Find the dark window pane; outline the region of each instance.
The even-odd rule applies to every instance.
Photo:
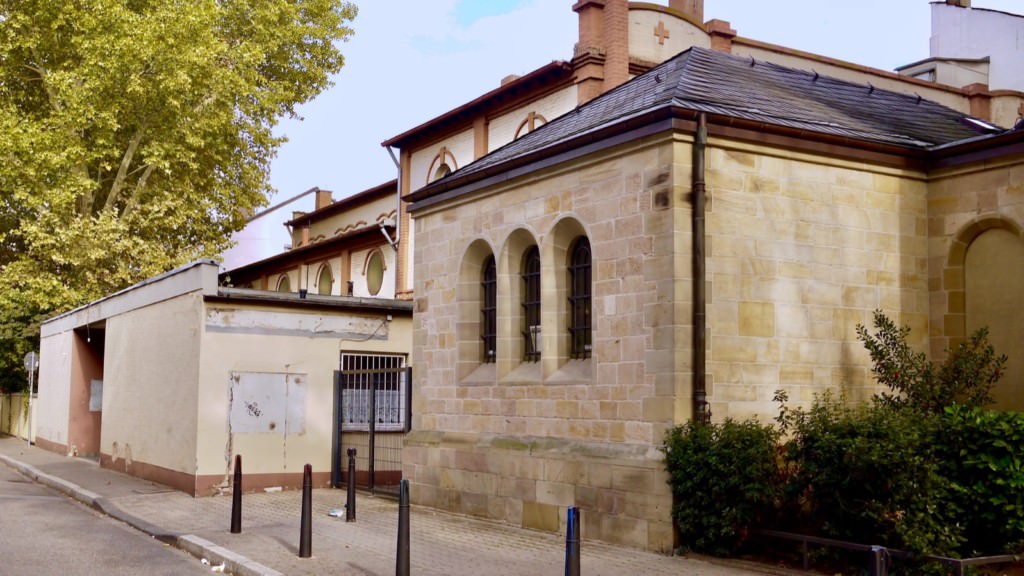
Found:
[[[574,244],[571,250],[568,269],[569,275],[569,312],[568,327],[570,342],[570,356],[575,359],[590,358],[592,349],[591,300],[592,291],[591,287],[592,283],[591,251],[589,241],[586,237],[580,237]]]
[[[540,357],[540,336],[541,320],[540,316],[541,302],[540,283],[541,265],[538,247],[534,246],[528,250],[524,256],[522,268],[523,294],[522,303],[523,313],[524,361],[538,361]]]
[[[485,262],[482,271],[482,279],[481,338],[483,342],[483,355],[482,362],[487,363],[495,362],[496,352],[496,319],[497,289],[495,260],[492,254]]]

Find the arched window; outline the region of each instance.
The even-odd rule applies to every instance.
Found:
[[[492,254],[485,261],[482,269],[481,292],[481,322],[480,327],[483,346],[483,363],[493,363],[496,359],[496,340],[497,280],[495,259]]]
[[[366,264],[365,271],[368,292],[372,295],[376,296],[382,288],[384,277],[385,264],[383,255],[380,250],[374,250],[368,257]]]
[[[333,276],[329,267],[326,263],[321,266],[319,275],[318,276],[317,284],[318,294],[323,295],[329,295],[332,293],[333,283]]]
[[[531,110],[527,115],[525,119],[518,126],[513,139],[517,139],[522,136],[533,131],[538,128],[547,123],[547,121],[545,117]]]
[[[277,285],[276,292],[291,292],[290,283],[290,278],[286,275],[281,275],[278,280]]]
[[[592,287],[592,277],[591,250],[589,240],[585,237],[580,237],[574,243],[569,253],[568,272],[569,276],[568,281],[569,291],[568,295],[569,307],[568,329],[570,340],[570,356],[575,359],[582,359],[591,357],[592,343],[591,309]]]
[[[426,183],[428,184],[446,176],[459,168],[454,155],[446,146],[442,146],[432,161],[427,171]]]
[[[524,255],[522,263],[521,274],[523,285],[522,297],[524,350],[524,361],[532,362],[539,361],[540,357],[541,329],[541,296],[540,287],[541,265],[538,247],[533,245]]]
[[[449,165],[443,162],[435,171],[430,181],[435,181],[440,179],[450,174],[452,171]]]

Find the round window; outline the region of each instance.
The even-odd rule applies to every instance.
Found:
[[[380,291],[383,283],[384,273],[384,259],[381,251],[374,251],[369,257],[366,269],[366,277],[368,290],[371,295],[377,295]]]

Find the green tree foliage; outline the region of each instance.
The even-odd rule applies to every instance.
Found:
[[[888,388],[889,392],[882,392],[878,398],[882,403],[895,406],[904,406],[927,413],[940,414],[947,407],[956,404],[968,406],[983,406],[992,402],[991,389],[1002,375],[1007,359],[1006,355],[997,355],[987,339],[987,328],[982,328],[973,333],[968,340],[949,352],[944,362],[938,366],[932,363],[923,352],[914,352],[907,342],[908,326],[899,327],[881,312],[875,311],[873,321],[875,332],[871,333],[864,325],[857,325],[857,335],[869,353],[873,364],[872,371],[879,384]]]
[[[356,14],[355,5],[339,0],[0,0],[0,287],[0,370],[10,388],[12,374],[37,333],[40,318],[71,308],[197,258],[212,256],[225,249],[230,233],[244,225],[244,215],[267,201],[269,163],[282,139],[271,134],[276,122],[329,86],[329,77],[344,64],[338,45],[353,32],[346,25]]]

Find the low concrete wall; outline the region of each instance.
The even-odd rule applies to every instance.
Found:
[[[34,442],[37,425],[35,417],[29,423],[28,414],[28,399],[24,393],[8,394],[0,395],[0,433],[14,436],[19,438],[28,439],[29,428],[31,424],[31,438]],[[34,395],[32,400],[33,404],[32,409],[33,417],[35,415],[37,395]]]

